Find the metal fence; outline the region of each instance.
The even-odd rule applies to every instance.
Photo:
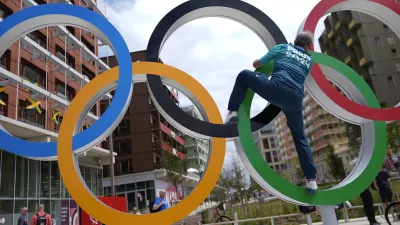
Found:
[[[275,225],[275,223],[276,219],[280,219],[285,218],[302,215],[304,215],[299,213],[294,214],[290,214],[274,216],[257,218],[239,220],[238,217],[237,213],[235,211],[233,221],[228,222],[224,222],[208,224],[203,224],[202,221],[198,221],[198,225],[216,225],[231,224],[238,225],[241,223],[259,221],[270,221],[271,225]],[[342,210],[344,213],[344,218],[345,222],[350,222],[349,216],[348,215],[348,211],[351,210],[356,209],[363,208],[363,205],[359,205],[357,206],[352,206],[351,208],[347,208],[345,205]],[[374,204],[374,207],[377,207],[379,212],[380,217],[384,217],[384,213],[383,206],[382,204]],[[307,225],[312,225],[312,221],[311,214],[307,214],[306,213],[305,218]],[[184,225],[184,222],[180,224]]]

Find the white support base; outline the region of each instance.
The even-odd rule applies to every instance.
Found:
[[[320,206],[320,211],[322,219],[322,223],[325,225],[338,225],[338,223],[335,211],[334,206]]]

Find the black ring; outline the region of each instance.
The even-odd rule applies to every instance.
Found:
[[[277,44],[283,44],[288,42],[279,27],[264,13],[255,7],[243,1],[235,0],[190,0],[176,7],[163,17],[154,30],[151,36],[147,47],[146,60],[152,62],[159,62],[159,57],[162,46],[166,40],[164,40],[170,28],[182,17],[196,10],[211,7],[223,7],[238,10],[250,16],[255,19],[267,29]],[[169,116],[179,124],[196,133],[212,137],[229,138],[238,136],[237,124],[232,124],[226,125],[209,123],[195,118],[186,113],[171,100],[166,93],[160,77],[155,75],[147,74],[149,90],[153,96],[153,101],[157,102]],[[269,123],[280,113],[281,109],[275,105],[269,104],[263,111],[251,119],[252,131],[257,131]],[[238,19],[224,16],[235,21]]]

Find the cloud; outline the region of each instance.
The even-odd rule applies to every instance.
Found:
[[[260,57],[268,51],[261,41],[251,30],[236,22],[221,18],[205,18],[196,20],[182,26],[169,38],[161,52],[161,57],[164,62],[180,69],[195,77],[212,95],[222,114],[226,111],[228,99],[234,83],[236,75],[243,69],[251,69],[253,60]],[[164,15],[184,1],[178,0],[99,0],[98,7],[106,14],[110,21],[120,32],[126,41],[130,51],[137,51],[145,49],[151,34],[154,28]],[[275,21],[286,37],[289,42],[293,42],[297,31],[302,22],[319,0],[300,1],[296,0],[282,0],[278,1],[266,0],[247,0],[247,2],[257,7]],[[267,103],[257,96],[252,104],[252,115],[261,111]],[[227,149],[227,162],[235,154],[235,147],[229,142]],[[320,25],[316,34],[319,38],[322,29]],[[99,54],[106,55],[106,50],[102,49]],[[188,104],[188,100],[183,100],[181,104]]]

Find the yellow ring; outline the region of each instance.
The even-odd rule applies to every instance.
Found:
[[[225,138],[212,138],[212,146],[208,166],[202,178],[195,189],[183,201],[167,210],[155,214],[137,215],[129,214],[118,211],[103,204],[87,187],[80,174],[75,166],[75,158],[72,149],[72,138],[75,131],[76,122],[82,113],[82,110],[93,96],[104,87],[112,82],[118,81],[118,67],[114,67],[98,76],[86,85],[73,100],[67,110],[60,128],[57,148],[59,169],[64,183],[72,197],[83,210],[96,219],[108,225],[119,225],[128,223],[133,224],[172,224],[187,216],[199,206],[209,194],[216,184],[223,165],[224,160],[226,143]],[[218,109],[213,99],[203,86],[188,74],[173,67],[164,64],[149,62],[136,62],[132,64],[133,68],[133,74],[154,74],[172,79],[183,85],[196,96],[201,104],[202,104],[211,123],[222,124],[222,119]]]

